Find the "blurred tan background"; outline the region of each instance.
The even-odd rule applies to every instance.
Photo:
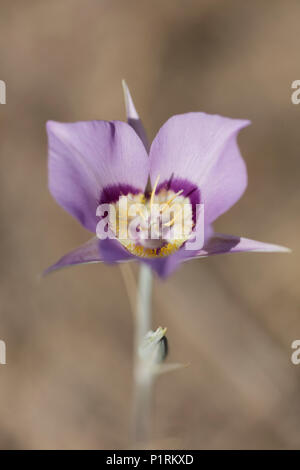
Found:
[[[0,0],[0,78],[7,84],[7,105],[0,105],[1,205],[1,288],[0,336],[7,344],[7,365],[0,367],[0,447],[4,449],[28,449],[129,448],[133,329],[131,313],[119,268],[102,265],[92,265],[67,269],[40,281],[39,274],[61,255],[89,239],[90,235],[52,200],[47,188],[47,147],[45,123],[48,119],[67,121],[97,119],[125,119],[121,83],[122,78],[126,79],[151,138],[171,114],[199,110],[252,120],[252,126],[241,133],[239,142],[250,173],[248,190],[240,202],[217,222],[216,228],[221,231],[293,247],[293,254],[240,254],[190,262],[165,283],[156,282],[154,301],[154,326],[167,325],[171,360],[191,363],[189,368],[165,376],[158,381],[155,393],[153,447],[191,449],[300,448],[300,368],[291,364],[291,341],[300,339],[299,234],[300,107],[291,103],[291,82],[300,78],[299,22],[300,1],[176,0],[20,0],[8,1]]]

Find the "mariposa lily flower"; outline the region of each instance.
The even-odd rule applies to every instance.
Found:
[[[134,203],[138,203],[146,209],[154,203],[158,204],[159,209],[156,221],[158,235],[153,241],[142,236],[152,223],[151,217],[141,215],[139,230],[132,235],[128,230],[128,236],[124,241],[115,232],[112,238],[100,239],[95,236],[85,244],[64,256],[45,272],[49,272],[65,266],[96,262],[116,263],[136,260],[149,265],[162,278],[168,277],[183,261],[219,254],[241,252],[285,252],[290,250],[281,246],[260,242],[237,236],[215,233],[211,225],[219,216],[227,211],[239,200],[247,186],[247,172],[237,144],[237,133],[248,125],[249,121],[196,112],[173,116],[162,126],[150,147],[141,121],[138,115],[128,88],[124,82],[124,88],[127,116],[127,123],[118,121],[97,121],[66,123],[48,121],[47,126],[49,145],[49,189],[56,201],[88,230],[95,234],[98,222],[97,207],[101,204],[111,204],[119,211],[120,201],[125,199],[129,207]],[[185,214],[185,222],[188,229],[184,236],[177,239],[168,235],[167,229],[177,227],[176,216],[167,223],[163,219],[164,207],[170,208],[175,202],[177,207],[188,206],[192,209]],[[201,246],[186,248],[200,230],[204,234]],[[197,208],[201,204],[204,208],[204,217],[197,221]]]

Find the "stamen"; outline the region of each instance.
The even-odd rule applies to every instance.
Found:
[[[168,227],[172,226],[173,225],[175,221],[181,213],[183,211],[179,210],[172,219],[168,222],[163,224],[163,226]]]
[[[164,202],[165,206],[161,211],[161,215],[168,207],[175,199],[175,198],[183,193],[183,190],[181,190],[179,191],[174,195],[166,202],[165,203]]]
[[[155,194],[156,190],[160,177],[160,175],[158,175],[156,179],[155,183],[152,190],[150,201],[150,212],[152,208],[152,207]]]

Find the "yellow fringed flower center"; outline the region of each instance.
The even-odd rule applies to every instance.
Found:
[[[110,211],[109,216],[109,228],[122,245],[132,254],[141,257],[153,258],[167,256],[177,251],[189,238],[192,232],[193,226],[193,216],[192,205],[189,198],[182,195],[183,190],[176,193],[172,190],[163,189],[156,193],[157,181],[154,186],[150,197],[146,198],[144,193],[121,195],[116,203],[112,204],[114,210]]]

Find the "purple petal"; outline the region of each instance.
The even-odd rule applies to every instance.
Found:
[[[46,275],[53,271],[57,270],[64,267],[74,265],[80,264],[93,263],[102,261],[100,255],[99,244],[99,240],[95,237],[79,247],[65,255],[57,262],[45,270],[44,275]]]
[[[117,239],[107,239],[100,241],[100,255],[103,262],[110,264],[127,261],[130,261],[134,259],[134,256],[127,251],[121,244]]]
[[[149,265],[156,273],[160,278],[165,279],[178,269],[181,263],[194,258],[198,256],[199,250],[189,249],[188,251],[185,244],[179,250],[171,255],[165,257],[151,258],[148,259],[146,258],[135,257],[136,260],[143,262]],[[206,226],[205,229],[204,239],[207,240],[213,233],[213,228],[210,226]]]
[[[104,240],[99,240],[98,238],[94,238],[59,259],[59,261],[45,270],[44,275],[46,275],[61,268],[74,265],[100,262],[113,263],[132,260],[132,256],[122,247],[120,243],[115,240],[108,239]]]
[[[149,148],[150,148],[146,133],[144,127],[140,118],[137,112],[134,104],[128,87],[124,79],[122,81],[125,103],[127,117],[127,121],[129,125],[133,128],[142,141],[144,145],[147,152],[149,152]]]
[[[217,233],[215,233],[207,242],[203,248],[197,253],[196,257],[204,257],[212,255],[227,253],[250,252],[290,252],[291,250],[285,247],[273,244],[270,244],[232,235],[228,235]]]
[[[160,182],[168,181],[171,177],[185,179],[195,184],[200,188],[201,202],[205,204],[205,222],[210,223],[231,207],[242,195],[247,185],[247,174],[245,164],[240,154],[236,140],[238,131],[250,123],[245,120],[236,120],[215,115],[210,115],[203,113],[190,113],[171,117],[162,127],[154,140],[150,150],[150,172],[152,184],[160,174]]]
[[[181,263],[192,257],[191,253],[182,248],[178,250],[178,251],[171,255],[163,257],[151,258],[137,258],[140,262],[144,262],[152,268],[161,279],[165,279],[169,276],[179,267]]]
[[[59,204],[81,222],[84,227],[95,233],[97,221],[96,212],[101,192],[105,187],[124,184],[132,186],[143,192],[149,176],[149,160],[143,144],[134,131],[127,123],[116,121],[109,122],[105,121],[96,121],[69,123],[61,123],[49,121],[47,125],[49,144],[49,184],[50,192]]]
[[[185,245],[176,252],[170,256],[154,258],[145,258],[133,257],[138,261],[143,262],[150,266],[160,278],[165,279],[171,275],[174,271],[178,269],[181,263],[189,260],[218,254],[244,252],[291,252],[288,248],[282,246],[271,244],[261,242],[245,238],[217,233],[216,233],[207,240],[203,249],[199,251],[185,249]],[[210,234],[212,229],[209,227]]]

